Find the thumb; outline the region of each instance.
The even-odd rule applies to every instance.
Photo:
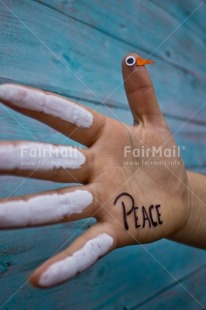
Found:
[[[122,70],[125,90],[134,120],[134,124],[143,123],[146,127],[147,125],[160,126],[165,126],[166,124],[163,116],[160,110],[155,93],[151,79],[147,70],[144,65],[147,64],[153,63],[152,61],[143,59],[136,54],[132,53],[123,57],[122,66]]]

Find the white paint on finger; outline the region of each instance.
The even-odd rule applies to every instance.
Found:
[[[32,226],[51,223],[58,222],[71,215],[74,214],[82,213],[84,209],[88,207],[93,201],[93,195],[89,192],[85,190],[76,190],[72,192],[61,194],[56,193],[50,194],[41,195],[33,197],[27,200],[16,200],[5,202],[0,203],[0,227],[3,228],[23,227]]]
[[[0,99],[10,102],[13,105],[17,107],[40,112],[50,115],[71,123],[79,127],[88,128],[92,126],[93,120],[93,116],[91,112],[84,108],[70,101],[60,97],[54,95],[46,94],[41,91],[36,90],[27,88],[22,86],[10,84],[4,84],[0,86]]]
[[[60,283],[71,278],[79,272],[83,271],[89,267],[98,260],[98,258],[102,256],[108,252],[111,247],[113,243],[113,239],[109,234],[103,233],[96,237],[86,242],[84,246],[79,250],[73,253],[73,255],[66,258],[55,263],[51,265],[44,271],[39,280],[39,285],[43,287],[49,287]]]
[[[0,170],[10,171],[14,169],[26,170],[35,169],[43,170],[47,171],[61,168],[64,169],[78,169],[85,163],[86,159],[82,152],[75,148],[67,146],[55,146],[50,144],[28,142],[26,143],[19,143],[15,145],[11,144],[6,144],[0,147]]]

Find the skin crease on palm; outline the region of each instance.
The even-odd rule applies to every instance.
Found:
[[[181,165],[174,165],[166,167],[168,165],[141,165],[143,157],[136,157],[135,162],[141,164],[133,166],[125,164],[124,148],[128,146],[130,150],[143,148],[160,147],[173,149],[176,144],[160,110],[149,75],[145,67],[136,65],[127,66],[126,57],[131,56],[137,58],[137,54],[128,54],[122,61],[122,66],[125,89],[134,120],[134,126],[122,123],[85,107],[93,116],[93,122],[90,127],[82,128],[46,113],[16,106],[7,98],[0,96],[2,103],[19,112],[36,119],[50,126],[64,134],[88,147],[82,151],[86,158],[86,162],[78,169],[59,169],[47,171],[39,169],[35,171],[15,168],[10,171],[1,170],[1,174],[9,174],[23,176],[28,176],[32,173],[31,177],[61,182],[73,182],[82,183],[82,185],[62,189],[53,192],[62,194],[73,192],[77,190],[85,190],[92,194],[93,200],[81,213],[77,213],[67,216],[60,220],[50,222],[55,223],[76,220],[94,216],[98,222],[74,241],[69,247],[50,259],[41,266],[31,275],[30,280],[33,285],[41,287],[40,280],[42,274],[54,263],[71,256],[85,246],[86,242],[100,236],[110,236],[112,241],[106,249],[99,252],[94,261],[116,248],[131,245],[148,243],[177,234],[186,224],[188,219],[190,206],[190,197],[188,177],[183,162],[178,158],[173,158],[181,161]],[[127,193],[133,197],[135,204],[138,208],[137,215],[140,227],[135,227],[133,214],[127,215],[128,229],[124,227],[122,202],[113,203],[120,193]],[[141,207],[144,206],[147,211],[150,205],[160,205],[161,224],[149,227],[148,222],[141,228],[142,220]],[[6,200],[12,202],[20,199],[26,201],[38,194]],[[17,145],[19,141],[13,142],[1,142],[1,149],[6,145]],[[134,162],[132,152],[128,152],[126,160]],[[56,285],[69,279],[63,278],[48,286]],[[127,196],[123,202],[127,205],[130,201]],[[167,163],[170,159],[166,157],[161,159]],[[83,270],[77,269],[74,275]],[[54,193],[50,192],[40,194],[49,194]],[[157,156],[156,160],[161,160]]]

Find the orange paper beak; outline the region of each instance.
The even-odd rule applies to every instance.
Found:
[[[144,59],[138,56],[136,58],[136,64],[139,66],[143,66],[147,64],[154,64],[155,62],[151,60],[147,59]]]

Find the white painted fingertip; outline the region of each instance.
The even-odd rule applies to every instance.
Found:
[[[109,235],[105,233],[101,233],[96,237],[86,242],[84,246],[79,250],[74,253],[70,256],[51,265],[44,271],[39,280],[39,285],[42,287],[48,287],[56,285],[61,283],[73,277],[79,272],[83,271],[89,267],[98,260],[98,258],[102,256],[108,252],[111,248],[113,243],[113,238]]]
[[[80,106],[70,101],[60,97],[48,94],[46,94],[41,91],[36,90],[27,88],[22,86],[10,84],[2,84],[0,87],[0,99],[10,102],[14,106],[26,109],[46,113],[44,114],[50,115],[69,122],[83,128],[88,128],[92,126],[93,122],[93,116],[91,112]]]
[[[89,192],[85,190],[76,190],[72,192],[61,194],[55,194],[57,193],[36,196],[31,198],[27,200],[20,200],[4,202],[0,203],[0,228],[14,228],[32,226],[51,223],[55,222],[59,222],[70,215],[82,213],[93,201],[93,195]]]
[[[10,145],[6,144],[0,147],[0,169],[3,170],[10,171],[14,169],[26,170],[31,169],[35,169],[47,171],[58,169],[78,169],[85,163],[86,159],[82,152],[75,148],[67,146],[56,146],[49,144],[28,142],[26,143],[19,143],[16,145]]]

